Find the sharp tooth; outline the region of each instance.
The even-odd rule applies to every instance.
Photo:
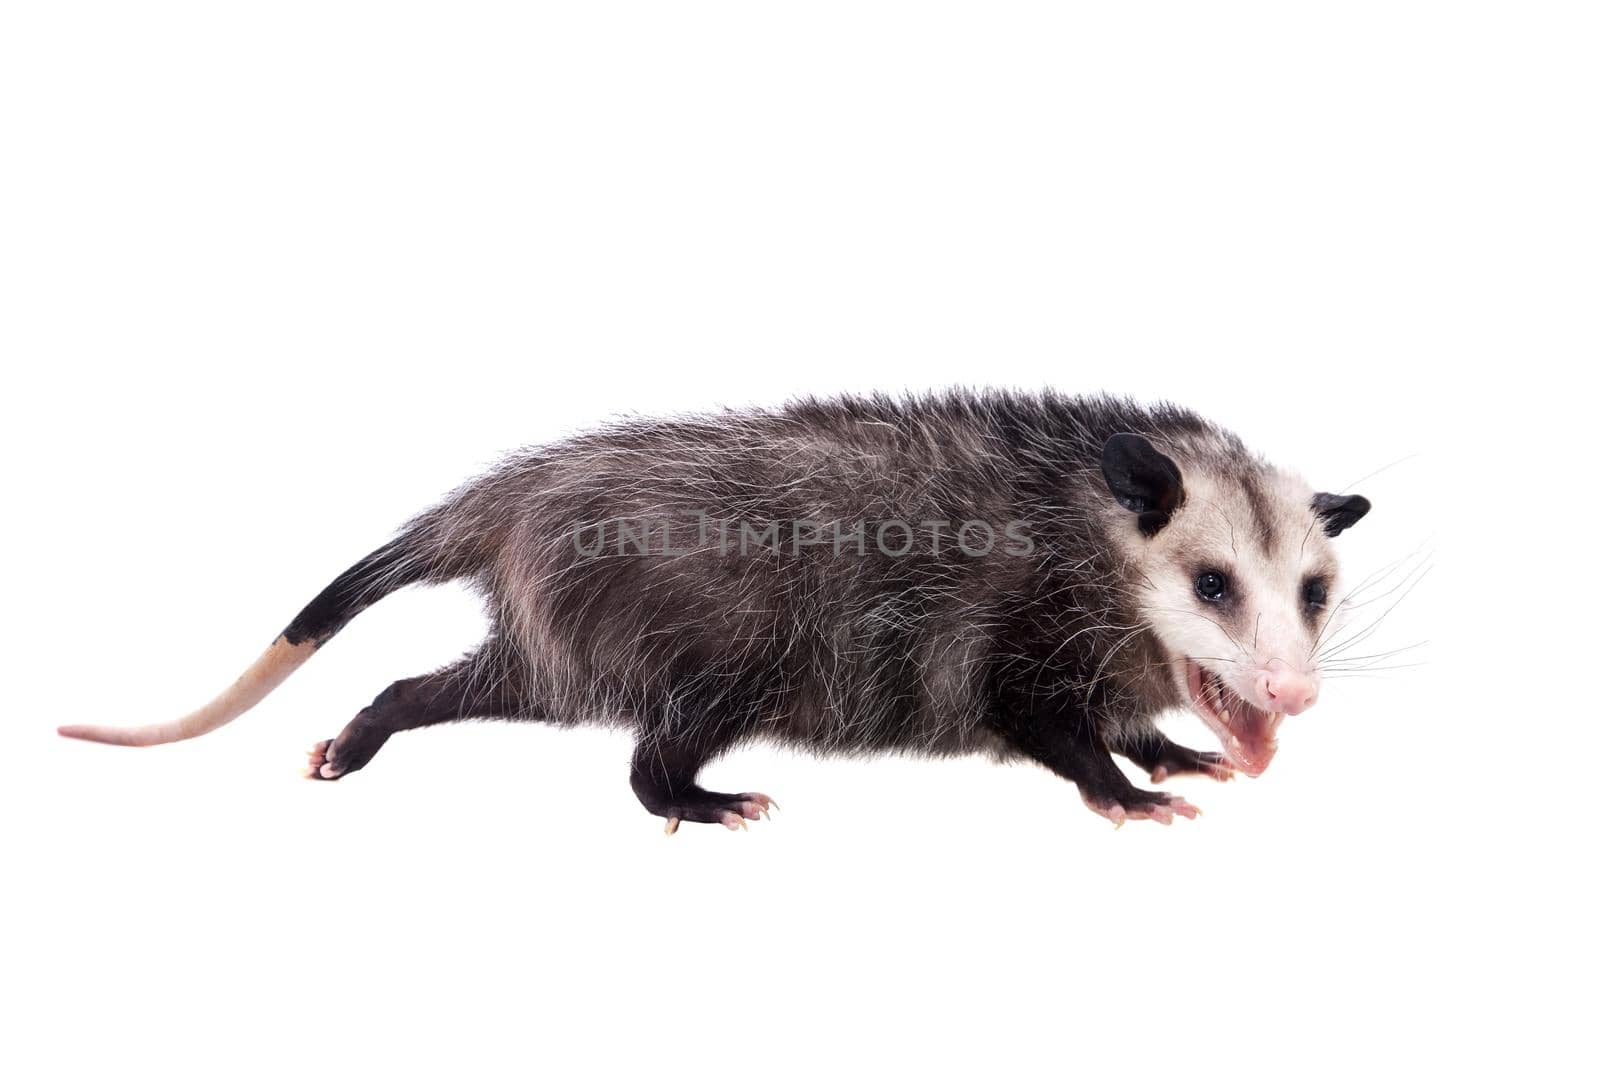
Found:
[[[1231,712],[1228,708],[1223,707],[1220,713],[1220,719],[1225,724],[1229,723],[1231,719]]]

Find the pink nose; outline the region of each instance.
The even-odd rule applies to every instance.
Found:
[[[1297,671],[1281,668],[1263,671],[1257,676],[1256,695],[1261,706],[1275,713],[1298,715],[1315,703],[1317,696],[1317,684],[1311,676]]]

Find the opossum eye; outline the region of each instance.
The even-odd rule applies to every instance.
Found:
[[[1226,577],[1219,572],[1208,570],[1200,573],[1195,580],[1195,588],[1198,595],[1203,599],[1210,601],[1220,601],[1227,594],[1228,584]]]
[[[1305,580],[1302,591],[1303,599],[1308,607],[1315,609],[1325,606],[1327,594],[1325,581],[1320,577],[1312,577]]]

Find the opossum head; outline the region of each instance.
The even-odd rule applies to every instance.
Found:
[[[1102,470],[1113,501],[1106,513],[1128,566],[1140,623],[1157,639],[1164,661],[1196,713],[1220,739],[1227,759],[1251,777],[1264,771],[1276,751],[1276,732],[1285,716],[1299,715],[1317,701],[1321,682],[1319,662],[1338,602],[1339,574],[1331,540],[1365,515],[1371,504],[1363,497],[1314,492],[1300,477],[1261,462],[1231,440],[1180,439],[1157,445],[1137,434],[1116,434],[1103,447]]]

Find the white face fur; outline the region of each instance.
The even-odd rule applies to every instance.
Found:
[[[1230,762],[1250,776],[1263,772],[1275,752],[1277,729],[1285,715],[1297,715],[1315,702],[1321,682],[1317,656],[1338,601],[1338,569],[1330,538],[1366,512],[1365,499],[1319,496],[1298,476],[1257,464],[1224,464],[1215,457],[1185,459],[1181,448],[1166,452],[1182,481],[1179,493],[1150,487],[1166,477],[1142,459],[1163,457],[1134,448],[1132,482],[1115,480],[1112,465],[1129,463],[1127,454],[1117,459],[1108,445],[1107,477],[1124,508],[1141,512],[1141,523],[1118,520],[1126,558],[1144,580],[1136,582],[1141,619],[1159,641],[1179,685],[1198,715],[1216,734]]]

